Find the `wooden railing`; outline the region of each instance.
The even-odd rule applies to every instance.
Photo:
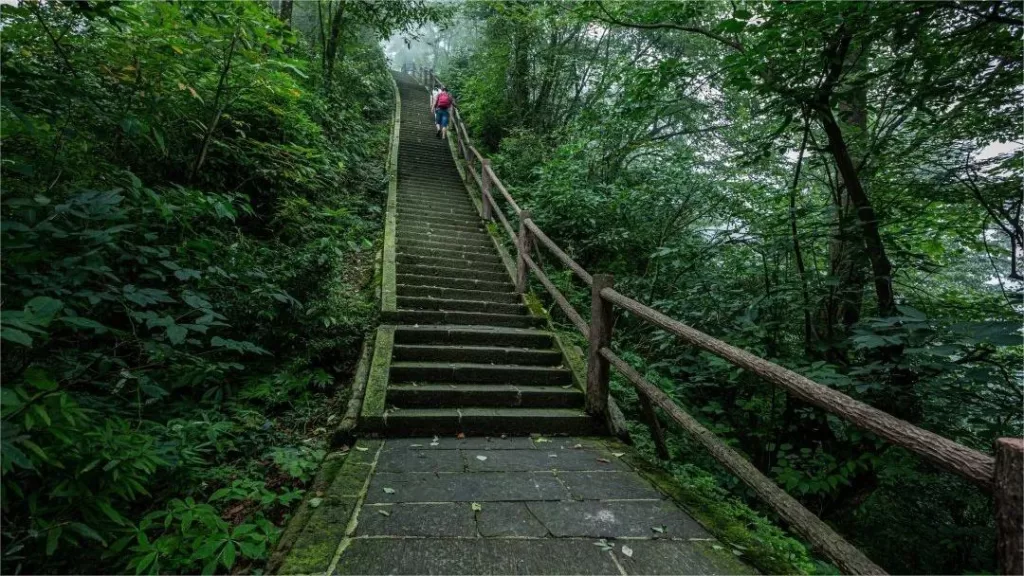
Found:
[[[473,180],[481,192],[481,217],[490,222],[496,217],[516,248],[516,291],[524,293],[530,273],[538,279],[574,326],[589,342],[586,381],[586,410],[595,416],[603,416],[608,408],[609,367],[615,367],[637,390],[642,415],[650,428],[660,458],[669,457],[654,406],[661,408],[667,417],[693,436],[714,458],[748,486],[799,534],[844,572],[859,574],[881,574],[885,572],[866,556],[686,412],[661,389],[653,385],[612,350],[612,316],[615,305],[701,349],[753,373],[800,399],[917,454],[941,468],[967,479],[993,493],[997,528],[997,560],[1001,574],[1024,574],[1024,438],[1003,438],[996,441],[994,458],[916,426],[762,358],[728,344],[673,319],[616,291],[612,275],[587,273],[532,221],[530,211],[521,209],[493,171],[489,161],[474,147],[456,105],[450,119],[459,155],[465,163],[467,178]],[[530,256],[536,244],[544,247],[591,289],[591,312],[589,325]],[[495,199],[495,188],[518,220],[518,234]],[[424,70],[421,78],[430,89],[440,84],[431,70]]]

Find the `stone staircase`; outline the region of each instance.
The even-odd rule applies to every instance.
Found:
[[[603,431],[582,409],[585,398],[544,318],[530,314],[521,296],[515,293],[510,274],[483,225],[456,167],[447,142],[436,137],[426,90],[408,75],[396,75],[401,97],[401,130],[399,139],[395,258],[397,310],[386,314],[384,320],[393,330],[390,363],[373,360],[378,371],[387,365],[386,393],[382,415],[364,414],[364,424],[374,431],[391,435],[458,433],[497,435],[502,433],[589,434]],[[370,386],[379,385],[383,375],[371,373]]]

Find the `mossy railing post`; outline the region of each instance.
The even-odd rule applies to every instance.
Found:
[[[586,411],[595,416],[604,414],[607,408],[609,389],[609,362],[601,353],[601,349],[611,345],[612,320],[613,305],[601,297],[601,290],[614,287],[614,276],[607,274],[597,274],[593,276],[592,293],[591,318],[589,329],[589,345],[587,367]]]
[[[1006,575],[1024,575],[1024,438],[1002,438],[996,441],[995,448],[994,502],[997,532],[997,561],[999,573]]]
[[[516,277],[515,289],[517,294],[524,294],[527,289],[527,283],[529,271],[525,256],[529,255],[532,242],[530,230],[525,223],[531,219],[531,215],[529,210],[522,210],[520,214],[520,225],[517,240],[517,254]]]
[[[493,219],[490,193],[491,187],[491,181],[489,173],[490,167],[490,159],[482,159],[481,172],[482,216],[485,221],[490,221]]]

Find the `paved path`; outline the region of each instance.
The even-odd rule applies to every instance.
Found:
[[[351,451],[328,456],[305,501],[283,536],[270,569],[287,574],[714,574],[751,572],[667,496],[678,489],[665,474],[644,464],[629,448],[611,438],[554,436],[603,429],[580,409],[583,394],[542,318],[529,315],[514,293],[489,237],[481,229],[445,144],[436,140],[429,122],[426,92],[407,76],[399,76],[403,119],[399,160],[398,311],[378,333],[366,402],[377,405],[364,410],[360,428],[392,437],[360,440]],[[438,436],[401,437],[425,433]]]
[[[632,467],[637,462],[632,453],[615,441],[598,438],[548,437],[480,438],[433,438],[427,437],[361,441],[319,496],[323,500],[313,511],[282,572],[327,572],[335,574],[723,574],[751,572],[712,539],[708,533]]]

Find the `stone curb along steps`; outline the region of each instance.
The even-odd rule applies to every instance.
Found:
[[[508,269],[479,216],[445,140],[437,138],[428,107],[428,93],[409,76],[395,74],[399,92],[391,155],[392,169],[385,228],[382,289],[382,324],[378,329],[359,426],[364,431],[383,435],[444,434],[490,435],[535,433],[552,434],[604,434],[603,424],[585,414],[582,375],[571,370],[560,345],[544,317],[531,314],[522,297],[516,293]]]

